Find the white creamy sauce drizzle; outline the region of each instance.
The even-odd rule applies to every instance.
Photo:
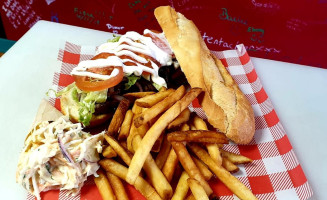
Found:
[[[159,62],[161,66],[168,65],[172,64],[172,52],[169,48],[164,50],[159,47],[154,43],[150,37],[146,37],[136,32],[131,31],[120,37],[119,42],[108,42],[99,46],[97,54],[104,53],[114,54],[105,59],[89,60],[80,62],[78,66],[73,69],[71,73],[72,75],[85,76],[102,80],[107,80],[115,76],[119,73],[119,69],[114,69],[110,75],[102,75],[87,71],[88,69],[95,68],[101,68],[111,66],[118,67],[122,67],[125,75],[128,76],[132,74],[139,76],[141,76],[143,72],[147,72],[151,74],[151,78],[153,82],[161,86],[167,87],[165,80],[158,75],[159,67],[157,64],[150,60],[152,69],[144,64],[149,62],[148,60],[138,55],[138,53],[146,55],[154,59]],[[159,38],[168,47],[170,47],[163,33],[154,33],[147,29],[145,29],[143,34],[152,34]],[[132,66],[128,66],[123,63],[130,62],[136,64]],[[122,56],[127,56],[135,60],[127,59],[121,59]]]

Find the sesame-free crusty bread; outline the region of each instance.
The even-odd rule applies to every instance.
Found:
[[[210,124],[224,133],[233,141],[239,144],[245,144],[251,141],[255,131],[254,118],[253,110],[250,104],[220,60],[211,54],[204,42],[199,31],[193,22],[189,20],[169,6],[163,6],[155,9],[155,16],[165,35],[189,83],[193,87],[200,87],[206,92],[199,99],[200,103],[208,118]]]

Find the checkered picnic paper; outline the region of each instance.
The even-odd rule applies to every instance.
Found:
[[[269,199],[288,200],[299,199],[303,200],[309,198],[313,193],[285,132],[271,102],[264,89],[258,77],[250,58],[243,45],[237,45],[238,49],[218,52],[213,52],[222,62],[226,66],[230,73],[250,102],[254,111],[256,132],[252,141],[247,145],[239,145],[232,143],[224,146],[224,149],[232,152],[241,154],[251,158],[253,162],[249,164],[239,165],[240,171],[234,174],[244,184],[260,199],[266,200]],[[90,59],[95,53],[97,47],[85,46],[81,46],[66,42],[63,48],[59,50],[58,59],[61,63],[60,71],[54,75],[53,85],[55,90],[60,90],[73,82],[70,72],[80,61]],[[75,197],[67,197],[65,191],[54,191],[44,192],[40,195],[45,199],[76,200],[97,199],[101,199],[97,189],[92,181],[88,181],[82,189],[81,193]],[[213,190],[222,200],[239,199],[218,180],[216,179],[209,182]],[[205,119],[205,115],[196,99],[189,108]],[[126,185],[131,199],[144,199],[132,186]],[[60,99],[50,98],[50,102],[57,108],[60,109]],[[33,195],[28,195],[28,199],[34,199]]]

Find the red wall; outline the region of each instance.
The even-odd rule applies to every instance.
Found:
[[[3,0],[0,4],[2,18],[8,39],[17,40],[37,21],[41,19],[111,32],[122,33],[131,30],[142,32],[144,28],[160,29],[153,15],[153,9],[160,5],[170,5],[190,19],[198,26],[205,41],[212,50],[234,49],[236,44],[243,43],[248,49],[250,56],[265,58],[319,67],[327,69],[327,63],[324,58],[327,54],[326,48],[327,44],[327,0],[289,0],[285,1],[279,0],[203,0],[199,1],[193,0],[165,0],[158,1],[150,0],[37,0]]]

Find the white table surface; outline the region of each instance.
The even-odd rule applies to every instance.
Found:
[[[24,189],[15,182],[15,172],[18,159],[25,138],[34,118],[41,100],[52,85],[53,75],[58,69],[57,55],[59,47],[66,41],[81,45],[98,45],[106,41],[112,35],[109,33],[44,21],[38,21],[0,60],[0,89],[1,93],[0,104],[0,138],[0,189],[1,199],[24,199],[26,195]],[[327,138],[327,108],[326,104],[327,94],[327,70],[258,58],[252,58],[254,65],[264,87],[273,104],[305,173],[314,192],[314,199],[327,199],[327,158],[326,144]]]

